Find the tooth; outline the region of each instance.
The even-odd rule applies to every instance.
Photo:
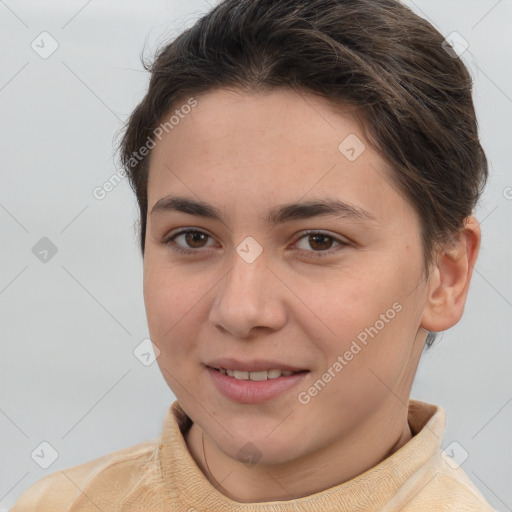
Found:
[[[249,375],[250,380],[255,381],[260,381],[267,380],[267,371],[260,371],[256,372],[250,372]]]
[[[293,375],[294,372],[292,371],[283,371],[281,372],[283,376],[288,376]]]
[[[233,377],[234,377],[234,371],[232,370],[227,369],[226,372],[228,376]]]
[[[243,380],[249,380],[249,372],[247,371],[239,371],[235,370],[234,372],[234,376],[236,379]]]
[[[219,369],[220,373],[221,373],[225,375],[226,375],[226,369],[221,368]]]
[[[281,370],[277,369],[272,369],[267,371],[268,377],[268,379],[272,379],[277,378],[281,376]]]

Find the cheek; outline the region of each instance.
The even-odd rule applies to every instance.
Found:
[[[190,279],[187,274],[179,270],[157,262],[149,256],[144,265],[144,299],[149,330],[152,341],[160,348],[162,355],[172,350],[174,353],[185,345],[179,340],[195,340],[194,331],[198,323],[193,321],[198,312],[201,299],[207,290],[197,286],[197,280]]]
[[[396,304],[389,307],[377,308],[375,314],[338,318],[339,334],[337,340],[328,342],[324,339],[321,349],[325,355],[325,366],[319,367],[317,378],[329,382],[325,387],[317,380],[310,385],[324,390],[311,402],[324,411],[325,423],[340,421],[340,413],[349,411],[353,422],[361,421],[380,407],[385,402],[403,396],[408,384],[407,377],[412,364],[411,353],[414,340],[415,330],[409,316],[411,312],[402,305]],[[311,392],[316,393],[314,389],[309,388]]]
[[[303,282],[300,294],[307,298],[306,302],[313,313],[303,317],[302,326],[309,334],[325,357],[323,363],[330,367],[340,356],[349,362],[347,366],[356,370],[352,377],[357,380],[376,379],[368,372],[371,367],[389,376],[399,373],[406,362],[418,328],[421,306],[418,295],[420,287],[412,295],[406,283],[414,280],[407,274],[413,274],[411,268],[405,269],[401,266],[381,260],[377,266],[366,265],[362,261],[360,271],[340,272],[328,283],[317,282],[316,287],[311,287],[311,282]]]
[[[309,307],[310,313],[308,317],[315,317],[316,325],[325,334],[330,334],[334,339],[348,340],[356,336],[366,328],[373,326],[380,318],[380,314],[385,314],[401,296],[400,287],[395,284],[397,282],[389,271],[383,273],[380,265],[373,269],[368,263],[360,262],[356,269],[352,265],[349,271],[332,271],[326,279],[304,280],[300,285],[297,293]],[[394,311],[389,314],[393,315]]]

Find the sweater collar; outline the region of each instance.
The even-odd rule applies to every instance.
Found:
[[[208,510],[236,512],[316,512],[320,510],[364,510],[369,512],[381,510],[392,501],[396,504],[400,490],[410,480],[417,479],[420,473],[428,467],[428,463],[438,453],[441,446],[445,425],[445,413],[442,407],[410,399],[408,409],[408,421],[413,435],[412,439],[390,456],[377,465],[353,479],[312,495],[290,500],[253,503],[243,503],[234,501],[219,492],[206,478],[190,454],[183,435],[193,423],[176,400],[169,408],[165,417],[162,435],[162,469],[167,490],[176,502],[181,504],[180,510]]]

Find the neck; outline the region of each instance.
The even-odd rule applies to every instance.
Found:
[[[248,466],[225,455],[214,442],[195,422],[185,435],[185,441],[193,458],[209,482],[221,493],[231,499],[242,503],[287,500],[295,499],[314,494],[348,481],[378,464],[406,444],[412,437],[406,415],[401,422],[394,424],[391,429],[388,421],[381,422],[374,418],[364,426],[358,426],[357,430],[343,439],[320,450],[279,466],[260,464]]]

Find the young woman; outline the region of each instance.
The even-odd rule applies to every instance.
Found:
[[[159,438],[47,476],[25,492],[12,511],[275,511],[489,511],[493,510],[456,462],[441,451],[444,427],[444,409],[408,398],[423,347],[460,320],[480,243],[479,225],[472,214],[487,177],[487,160],[479,142],[468,71],[429,23],[395,0],[226,0],[161,50],[148,69],[152,73],[149,90],[128,121],[120,154],[140,207],[140,241],[144,262],[144,296],[150,332],[161,373],[177,398],[169,410]]]

